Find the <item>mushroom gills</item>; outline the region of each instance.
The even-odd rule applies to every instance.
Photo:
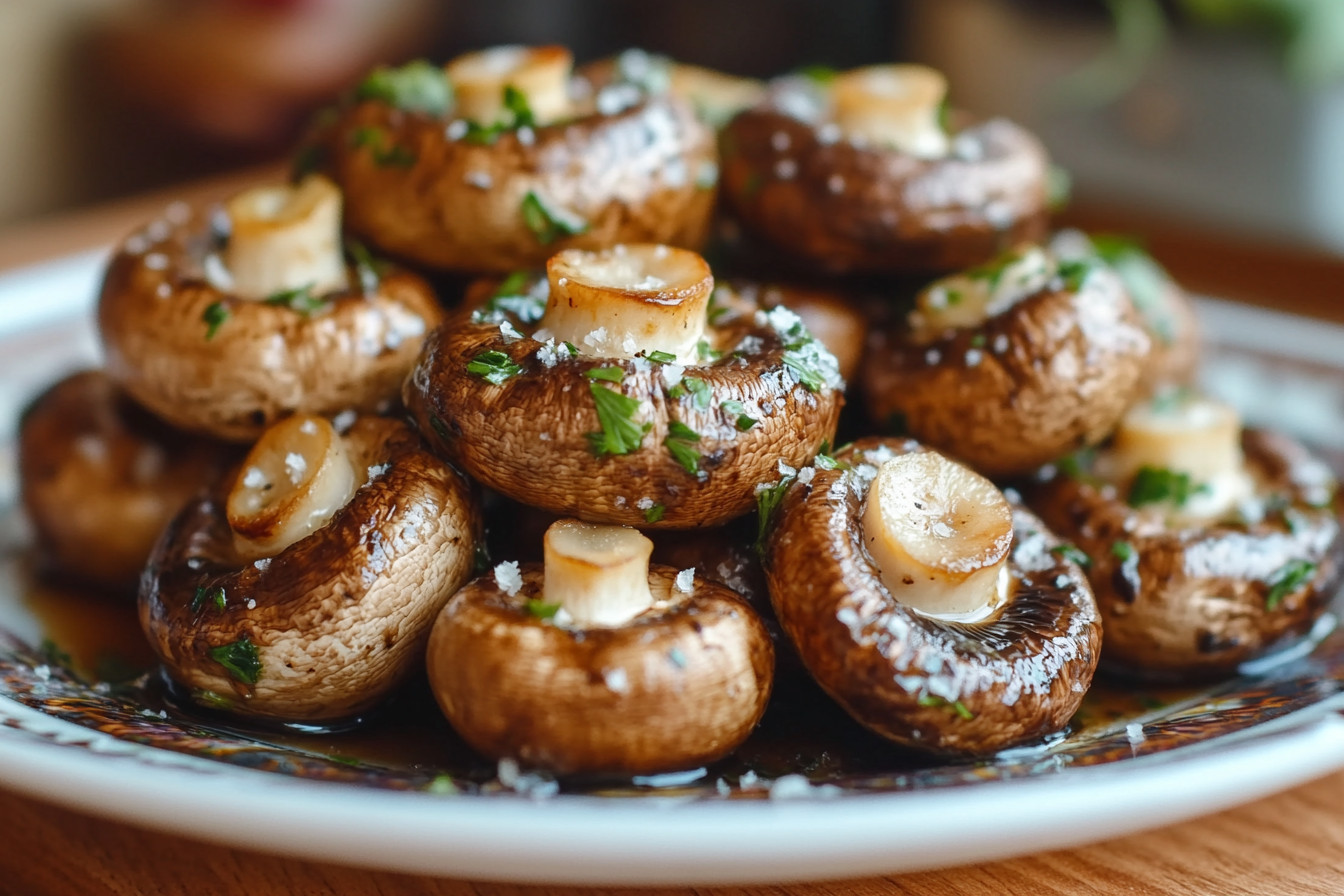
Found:
[[[629,527],[592,524],[566,518],[551,525],[544,535],[543,602],[556,605],[578,626],[619,626],[650,608],[655,603],[649,584],[649,564],[653,543],[637,530]]]
[[[573,61],[571,52],[562,46],[527,47],[518,45],[504,45],[469,53],[458,57],[446,66],[447,74],[454,87],[459,117],[486,126],[502,122],[517,124],[516,111],[506,105],[505,92],[511,87],[522,95],[531,114],[532,124],[543,125],[571,116],[569,84]]]
[[[947,155],[949,141],[940,119],[947,88],[946,76],[935,70],[921,65],[879,65],[851,70],[836,77],[832,88],[836,122],[847,137],[857,141],[894,148],[921,158],[937,158]]]
[[[230,283],[214,285],[227,287],[241,299],[263,301],[291,291],[304,291],[314,296],[344,289],[349,285],[341,244],[342,197],[339,189],[328,178],[312,174],[298,184],[255,187],[236,195],[224,205],[231,229],[223,260]]]
[[[1011,507],[1003,495],[987,478],[931,450],[899,455],[882,463],[868,491],[862,521],[864,543],[878,568],[880,579],[896,600],[926,615],[968,621],[985,617],[1006,599],[1010,583],[1007,562],[1013,536]]]
[[[238,474],[226,503],[226,515],[238,554],[245,559],[271,557],[325,525],[356,491],[358,481],[353,463],[340,436],[328,420],[314,416],[293,416],[276,424],[266,431],[249,453]]]
[[[708,302],[714,282],[706,261],[694,252],[665,245],[631,244],[595,251],[568,249],[553,256],[546,265],[551,294],[537,334],[573,344],[582,353],[600,357],[629,358],[653,352],[672,354],[678,364],[700,364],[699,345],[705,334]]]

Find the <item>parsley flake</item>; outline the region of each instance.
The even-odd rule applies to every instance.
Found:
[[[692,446],[700,441],[700,435],[683,423],[673,420],[668,426],[668,434],[664,440],[664,445],[677,463],[690,474],[696,475],[700,472],[699,465],[701,454]]]
[[[467,129],[462,137],[463,141],[478,145],[493,145],[503,133],[525,127],[535,127],[535,117],[525,93],[513,85],[509,84],[503,88],[502,99],[505,115],[501,120],[489,125],[474,121],[466,121]]]
[[[220,326],[230,318],[230,312],[223,302],[217,301],[205,307],[201,320],[207,325],[206,340],[213,340]]]
[[[657,350],[647,352],[643,355],[650,361],[661,364],[673,364],[676,360],[676,356],[672,353]]]
[[[696,350],[698,358],[702,361],[712,361],[717,360],[722,357],[722,352],[712,349],[707,339],[702,339],[697,342]]]
[[[499,385],[510,378],[523,372],[523,368],[514,362],[511,357],[501,351],[491,350],[479,354],[468,363],[467,372],[478,376],[492,384]]]
[[[598,380],[620,384],[622,382],[624,373],[623,368],[613,366],[609,367],[594,368],[585,372],[585,376],[590,380]]]
[[[960,700],[949,701],[942,697],[930,694],[923,694],[917,700],[918,705],[922,707],[945,707],[964,720],[974,719],[974,715]]]
[[[375,259],[367,247],[363,243],[353,240],[346,240],[344,248],[353,263],[362,293],[366,295],[371,295],[377,292],[381,281],[381,277],[386,268],[386,263]]]
[[[1125,564],[1135,557],[1135,549],[1131,543],[1127,541],[1121,540],[1114,542],[1111,546],[1111,554]]]
[[[398,68],[380,67],[371,72],[356,88],[355,97],[357,101],[371,100],[381,102],[401,110],[436,117],[443,116],[454,103],[454,90],[444,70],[423,59],[413,61]]]
[[[756,500],[758,516],[758,525],[756,547],[758,554],[764,554],[767,536],[772,522],[772,517],[788,490],[795,480],[795,476],[786,476],[774,485],[765,487],[758,487],[756,494]]]
[[[540,599],[530,598],[525,601],[524,606],[527,612],[534,617],[540,619],[553,619],[561,608],[560,602],[547,602]]]
[[[635,451],[641,446],[643,438],[652,427],[652,423],[639,424],[632,419],[640,406],[640,402],[615,390],[607,388],[598,382],[590,382],[589,387],[594,401],[601,431],[585,433],[590,449],[595,456],[622,455]]]
[[[1067,543],[1062,543],[1050,548],[1050,553],[1062,558],[1073,562],[1085,570],[1091,567],[1091,558],[1085,553],[1074,545]]]
[[[213,604],[217,610],[222,611],[226,606],[226,595],[223,587],[216,587],[210,590],[203,586],[197,586],[189,606],[192,613],[197,613],[207,603]]]
[[[662,520],[665,514],[666,507],[660,503],[656,503],[644,510],[643,515],[645,522],[650,524],[658,522]]]
[[[588,223],[570,211],[547,205],[535,191],[528,191],[521,204],[520,209],[525,225],[541,245],[548,245],[561,238],[585,233],[588,229]]]
[[[759,421],[747,414],[746,409],[742,402],[734,400],[729,400],[721,403],[723,410],[729,414],[735,416],[735,427],[740,431],[745,432],[753,428]]]
[[[287,308],[306,317],[310,316],[314,313],[327,307],[327,302],[314,296],[312,292],[314,284],[308,284],[303,286],[277,292],[263,300],[267,305]]]
[[[1169,502],[1179,507],[1185,505],[1192,496],[1208,490],[1208,486],[1204,484],[1196,484],[1188,474],[1167,469],[1143,465],[1137,472],[1130,486],[1127,500],[1131,507],[1138,507],[1150,504]]]
[[[702,410],[709,407],[712,397],[712,390],[708,383],[698,378],[685,376],[677,384],[668,390],[668,396],[674,400],[678,400],[688,395],[692,395],[692,400],[695,407]]]
[[[417,160],[415,154],[405,147],[396,144],[388,145],[388,135],[378,127],[365,126],[356,129],[351,136],[351,142],[354,147],[369,149],[374,162],[379,167],[395,167],[408,168],[413,166]]]
[[[256,684],[261,674],[262,666],[257,648],[246,635],[238,641],[211,648],[208,655],[225,668],[233,679],[246,684]]]
[[[1266,582],[1270,587],[1266,595],[1265,604],[1266,610],[1274,610],[1289,595],[1297,591],[1310,582],[1317,569],[1317,564],[1299,558],[1289,561],[1275,571]]]

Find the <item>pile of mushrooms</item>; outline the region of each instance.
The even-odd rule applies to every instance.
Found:
[[[1034,137],[1009,122],[945,119],[946,79],[923,66],[888,65],[754,82],[634,51],[578,68],[565,48],[508,46],[372,72],[313,132],[289,185],[259,185],[210,210],[176,208],[123,243],[107,268],[97,312],[107,369],[59,383],[21,421],[23,498],[52,566],[100,583],[138,579],[140,621],[179,703],[265,724],[341,729],[374,715],[406,681],[426,681],[452,729],[484,757],[587,780],[710,768],[747,742],[773,696],[808,675],[859,724],[902,748],[977,758],[1066,734],[1097,671],[1178,681],[1235,674],[1244,663],[1309,637],[1340,577],[1340,502],[1335,474],[1285,435],[1242,429],[1235,411],[1189,392],[1198,359],[1198,327],[1180,286],[1134,244],[1069,231],[1048,235],[1047,154]],[[422,274],[371,257],[364,244],[404,260]],[[841,415],[851,380],[862,413]],[[719,191],[725,208],[704,251]],[[436,275],[447,312],[421,274]]]

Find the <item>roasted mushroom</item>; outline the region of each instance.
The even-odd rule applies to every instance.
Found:
[[[612,83],[633,85],[652,95],[670,93],[688,102],[703,121],[716,129],[721,128],[739,112],[754,105],[764,98],[766,85],[757,79],[736,76],[706,68],[682,63],[665,56],[654,54],[638,49],[629,49],[611,58],[585,66],[581,75],[598,86]]]
[[[782,305],[799,317],[808,331],[835,356],[840,376],[848,382],[857,374],[870,327],[864,315],[843,295],[837,291],[810,286],[780,283],[763,283],[742,279],[735,279],[725,286],[720,286],[720,301],[726,305],[729,292],[737,293],[745,301],[769,310]]]
[[[294,187],[257,187],[243,192],[217,210],[159,221],[127,240],[110,263],[101,291],[97,316],[109,375],[138,402],[174,426],[232,441],[252,441],[270,423],[292,413],[334,415],[345,410],[376,412],[393,403],[424,337],[443,317],[430,287],[420,277],[402,270],[383,271],[360,250],[354,265],[345,263],[340,236],[341,195],[329,181],[313,176]]]
[[[567,250],[550,259],[547,282],[512,278],[431,336],[404,392],[405,403],[431,445],[488,487],[533,507],[590,521],[653,527],[686,528],[719,524],[749,511],[757,483],[775,478],[778,466],[804,464],[833,436],[843,397],[835,359],[785,307],[767,311],[727,295],[721,305],[710,300],[713,281],[705,261],[690,251],[650,245],[620,246],[599,252]]]
[[[346,109],[324,137],[325,166],[347,192],[349,228],[375,246],[435,268],[459,272],[498,273],[540,265],[560,247],[596,248],[626,241],[653,241],[698,248],[708,231],[717,173],[714,135],[685,102],[668,93],[650,94],[631,82],[583,83],[587,94],[580,96],[571,77],[572,56],[565,48],[503,46],[461,56],[441,70],[422,64],[397,71],[381,70],[357,90],[358,102]],[[423,102],[427,91],[437,102]]]
[[[1028,243],[981,267],[936,281],[921,292],[904,326],[875,331],[864,362],[862,378],[868,411],[875,422],[898,429],[993,476],[1022,474],[1080,447],[1101,442],[1136,396],[1151,343],[1118,276],[1096,257],[1063,262],[1043,248]]]
[[[321,417],[295,416],[275,425],[264,434],[235,475],[209,496],[190,503],[172,523],[156,547],[140,589],[141,624],[170,677],[198,704],[259,720],[310,725],[344,725],[372,708],[420,665],[431,624],[450,596],[471,574],[481,524],[470,486],[451,468],[425,451],[415,433],[401,421],[360,417],[343,436]]]
[[[1050,240],[1050,249],[1063,261],[1085,261],[1090,257],[1098,257],[1112,268],[1121,279],[1154,346],[1142,376],[1139,395],[1154,396],[1169,387],[1189,385],[1194,381],[1199,361],[1200,336],[1198,323],[1191,300],[1160,264],[1132,239],[1103,235],[1088,236],[1077,230],[1063,230]]]
[[[1091,558],[1090,575],[1105,622],[1104,666],[1144,679],[1191,680],[1232,674],[1239,664],[1290,642],[1308,632],[1327,606],[1339,577],[1340,530],[1334,474],[1303,447],[1285,436],[1259,430],[1243,430],[1232,408],[1179,390],[1138,405],[1124,417],[1112,442],[1101,451],[1074,456],[1050,469],[1031,502],[1047,522]]]
[[[767,532],[765,564],[772,601],[781,624],[814,678],[855,720],[892,741],[939,754],[978,755],[1037,740],[1065,728],[1090,684],[1101,644],[1101,622],[1085,576],[1039,520],[976,473],[912,441],[864,439],[820,467],[808,467],[761,494]]]
[[[62,379],[32,401],[20,419],[18,446],[19,485],[22,501],[47,566],[57,576],[74,578],[112,591],[133,591],[154,544],[171,517],[196,493],[220,475],[227,460],[227,448],[168,428],[132,403],[99,371],[83,371]]]
[[[543,566],[508,562],[459,591],[434,623],[428,654],[429,681],[444,715],[468,744],[493,759],[511,758],[561,774],[637,775],[693,768],[723,757],[745,740],[764,712],[772,682],[773,650],[763,625],[733,591],[684,571],[648,564],[652,543],[634,529],[561,520],[546,531]]]
[[[997,118],[950,135],[940,119],[947,83],[940,73],[914,65],[883,65],[845,72],[823,82],[797,75],[777,82],[765,102],[738,115],[724,130],[722,174],[725,199],[748,231],[792,258],[831,272],[891,273],[953,270],[978,264],[1018,242],[1043,237],[1047,223],[1047,155],[1037,140],[1018,126]]]

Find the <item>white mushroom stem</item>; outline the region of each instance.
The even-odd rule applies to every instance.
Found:
[[[691,102],[700,114],[709,121],[718,124],[724,124],[739,112],[756,104],[766,95],[765,83],[755,79],[734,76],[697,66],[677,63],[672,65],[669,75],[669,89],[671,93]]]
[[[691,365],[700,363],[697,347],[705,332],[708,301],[714,285],[708,264],[693,251],[660,245],[620,245],[599,251],[565,250],[552,257],[546,267],[551,290],[541,326],[548,336],[574,344],[581,353],[598,357],[631,358],[643,352],[661,351],[675,355],[677,363]]]
[[[309,288],[315,296],[347,287],[347,270],[342,253],[341,234],[342,197],[339,189],[327,178],[312,174],[297,185],[255,187],[235,196],[224,205],[230,222],[230,234],[223,260],[230,275],[232,292],[244,299],[263,300],[286,291]]]
[[[548,603],[558,603],[575,624],[582,626],[619,626],[649,608],[654,603],[648,580],[652,542],[636,529],[619,526],[598,525],[567,519],[553,524],[544,535],[544,563],[543,600]]]
[[[918,335],[935,336],[947,329],[977,327],[988,319],[1047,286],[1056,275],[1059,266],[1052,255],[1040,246],[1023,244],[978,268],[939,279],[921,291],[916,298],[916,307],[910,317],[911,325]]]
[[[1238,413],[1229,406],[1209,398],[1178,392],[1136,405],[1127,412],[1117,428],[1109,458],[1114,467],[1114,478],[1128,483],[1144,468],[1186,475],[1197,489],[1178,510],[1186,517],[1217,516],[1253,491],[1253,485],[1246,471],[1240,442],[1241,422]]]
[[[880,579],[897,600],[923,613],[941,617],[976,618],[998,605],[1008,584],[1007,560],[1013,537],[1011,508],[1001,492],[985,477],[932,451],[901,455],[882,464],[869,490],[861,524],[865,543],[879,570]]]
[[[512,86],[524,95],[537,125],[544,125],[571,116],[569,84],[573,61],[571,51],[559,46],[532,47],[505,45],[461,55],[446,66],[447,74],[453,85],[459,117],[487,126],[502,122],[513,123],[504,104],[504,88]]]
[[[922,158],[934,158],[947,155],[948,139],[940,121],[941,108],[947,92],[947,79],[937,70],[917,65],[880,65],[856,69],[837,76],[833,83],[833,97],[836,123],[847,137],[861,142],[891,147]]]
[[[295,416],[270,427],[248,453],[226,502],[226,515],[238,553],[247,560],[273,556],[325,525],[350,499],[360,482],[342,439],[326,419],[310,416]]]

